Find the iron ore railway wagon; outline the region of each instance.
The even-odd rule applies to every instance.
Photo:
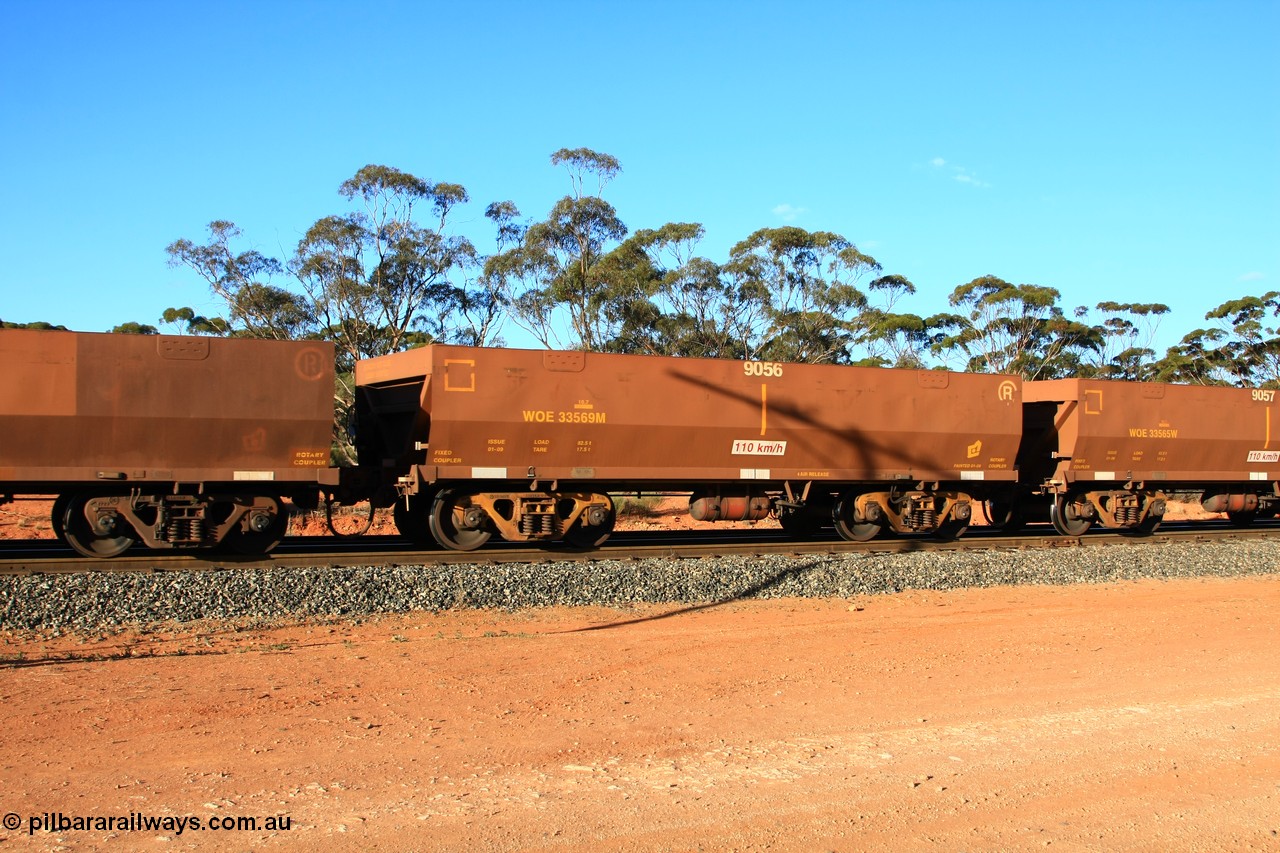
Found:
[[[244,552],[266,552],[278,543],[288,526],[283,500],[316,505],[318,472],[328,469],[333,429],[334,352],[331,344],[194,337],[120,335],[0,329],[0,501],[19,495],[57,495],[51,521],[59,536],[84,556],[112,558],[138,541],[152,548],[173,549],[221,546]]]
[[[1153,532],[1160,522],[1169,493],[1199,493],[1206,511],[1225,513],[1234,524],[1245,527],[1257,518],[1274,516],[1280,508],[1280,417],[1274,389],[1193,386],[1080,379],[1027,382],[1023,387],[1024,434],[1018,457],[1019,481],[1012,496],[998,501],[996,516],[1015,525],[1045,507],[1053,527],[1063,535],[1080,536],[1093,525],[1142,533]]]
[[[472,550],[496,534],[507,540],[563,539],[574,545],[597,545],[609,535],[615,517],[610,492],[691,491],[690,513],[699,520],[752,520],[776,514],[785,530],[804,537],[825,523],[848,539],[866,540],[885,530],[955,537],[968,525],[975,504],[997,493],[993,487],[1013,484],[1021,428],[1020,379],[1007,376],[573,352],[479,349],[437,345],[363,361],[356,367],[360,465],[381,466],[376,481],[396,483],[397,519],[403,533],[453,549]]]
[[[1013,376],[436,345],[358,362],[353,426],[359,465],[337,469],[328,463],[334,416],[333,348],[325,343],[3,330],[0,339],[0,502],[23,495],[56,495],[52,523],[61,537],[85,556],[113,557],[137,542],[166,549],[225,547],[251,552],[270,551],[286,530],[286,500],[309,510],[325,499],[392,507],[401,533],[422,545],[470,551],[494,539],[600,545],[613,529],[615,493],[688,492],[692,516],[705,521],[775,518],[797,539],[831,527],[845,539],[864,540],[888,533],[962,535],[977,508],[1005,527],[1047,518],[1063,535],[1079,535],[1095,524],[1141,533],[1155,530],[1171,490],[1200,492],[1207,507],[1243,524],[1280,509],[1280,434],[1272,438],[1275,391],[1075,380],[1025,382]]]

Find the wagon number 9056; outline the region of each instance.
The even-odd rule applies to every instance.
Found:
[[[756,377],[781,377],[783,374],[783,365],[779,363],[767,362],[759,362],[749,361],[744,363],[744,375]]]
[[[1276,394],[1276,390],[1270,390],[1252,389],[1252,399],[1255,401],[1268,402],[1266,403],[1274,402]]]

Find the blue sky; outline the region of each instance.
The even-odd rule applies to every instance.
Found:
[[[473,201],[458,212],[458,226],[485,248],[492,246],[482,211],[489,201],[511,199],[528,217],[542,217],[570,183],[548,158],[558,148],[584,146],[617,156],[624,169],[604,194],[632,230],[685,220],[706,226],[701,255],[724,262],[731,246],[758,228],[785,224],[840,233],[919,289],[897,308],[927,315],[944,309],[951,289],[981,275],[1058,288],[1065,308],[1108,300],[1170,304],[1158,343],[1167,347],[1225,299],[1280,288],[1280,2],[695,2],[248,3],[34,2],[0,0],[0,166],[5,204],[0,205],[0,319],[17,322],[44,320],[91,332],[132,320],[154,324],[169,305],[218,312],[202,281],[166,264],[165,246],[180,237],[202,240],[208,221],[229,218],[245,230],[242,246],[284,259],[316,218],[348,210],[336,188],[364,164],[377,163],[466,187]]]

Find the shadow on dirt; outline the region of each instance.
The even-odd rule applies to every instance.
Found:
[[[755,597],[761,593],[773,588],[787,580],[801,575],[809,569],[820,565],[820,561],[803,561],[762,580],[746,587],[733,594],[714,601],[685,606],[668,612],[632,619],[622,620],[605,624],[572,629],[555,633],[580,633],[610,629],[657,621],[713,608]]]

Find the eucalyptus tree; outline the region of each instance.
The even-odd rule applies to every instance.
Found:
[[[110,333],[117,334],[146,335],[159,335],[159,329],[153,325],[139,323],[135,321],[132,321],[117,325],[110,330]]]
[[[462,304],[467,271],[477,265],[477,253],[469,239],[449,233],[449,216],[456,206],[469,200],[465,189],[458,184],[430,182],[391,167],[368,164],[340,186],[339,195],[358,204],[357,211],[321,218],[307,231],[299,243],[289,267],[309,297],[324,337],[334,340],[347,360],[380,355],[452,336],[451,318]],[[429,211],[429,223],[420,224],[416,216],[423,207]]]
[[[848,346],[855,341],[855,324],[858,313],[867,305],[867,298],[856,284],[863,276],[880,271],[880,265],[841,235],[830,232],[810,232],[795,226],[759,229],[733,247],[722,272],[743,308],[745,357],[756,360],[811,362],[849,362]]]
[[[175,327],[176,334],[195,335],[226,336],[231,332],[228,322],[224,318],[199,315],[190,307],[171,307],[164,310],[160,318],[162,324]]]
[[[20,329],[54,331],[68,331],[67,326],[51,324],[45,321],[39,321],[24,323],[19,323],[0,320],[0,329]]]
[[[458,343],[475,346],[490,346],[504,343],[500,331],[510,309],[510,296],[506,278],[500,271],[491,267],[491,257],[478,259],[475,278],[469,278],[458,294],[457,317],[450,338]],[[495,255],[499,255],[520,243],[528,226],[520,221],[520,211],[510,200],[488,204],[484,215],[495,227]]]
[[[933,353],[944,358],[959,356],[966,371],[1017,374],[1029,379],[1045,379],[1076,374],[1085,354],[1096,351],[1102,343],[1100,330],[1067,316],[1057,304],[1060,294],[1055,288],[1028,284],[1014,285],[995,276],[984,276],[957,287],[949,297],[949,303],[962,312],[937,315],[929,321],[941,331],[930,348]]]
[[[1095,307],[1106,316],[1101,325],[1102,341],[1095,363],[1089,366],[1089,373],[1100,377],[1136,381],[1148,381],[1156,375],[1154,340],[1161,318],[1170,312],[1169,306],[1159,303],[1121,303],[1106,300]]]
[[[1229,371],[1223,361],[1223,356],[1216,345],[1225,334],[1219,329],[1206,329],[1200,328],[1187,333],[1178,343],[1167,350],[1165,355],[1153,365],[1152,377],[1154,381],[1201,385],[1229,385]]]
[[[722,278],[720,266],[695,252],[706,231],[698,223],[667,223],[659,228],[638,230],[601,262],[601,273],[612,282],[616,296],[612,308],[620,321],[615,335],[607,348],[613,351],[696,357],[741,358],[745,356],[744,333],[749,324],[743,321],[747,305]]]
[[[1280,325],[1275,320],[1280,317],[1280,292],[1271,291],[1259,296],[1246,296],[1225,302],[1206,314],[1206,319],[1217,321],[1225,335],[1219,347],[1224,367],[1238,384],[1272,387],[1280,386]]]
[[[917,315],[895,311],[897,304],[903,297],[916,294],[915,286],[903,276],[892,274],[877,278],[867,285],[867,303],[858,314],[855,323],[855,344],[852,351],[862,353],[862,357],[854,359],[853,363],[864,366],[882,366],[919,369],[927,366],[924,357],[931,342],[929,322]]]
[[[171,266],[185,266],[200,275],[227,307],[226,319],[185,317],[181,308],[166,312],[164,322],[187,323],[189,331],[280,338],[317,337],[335,341],[342,370],[361,358],[397,351],[419,344],[458,336],[458,311],[466,302],[469,271],[477,267],[477,252],[468,239],[451,233],[450,214],[469,198],[464,188],[454,183],[433,183],[392,167],[368,164],[339,186],[338,194],[357,209],[320,218],[306,230],[287,265],[256,250],[235,251],[231,244],[243,235],[233,223],[221,219],[209,225],[209,238],[204,244],[181,238],[167,247]],[[288,273],[297,289],[274,283]]]
[[[273,279],[286,271],[280,262],[255,250],[235,251],[230,244],[242,236],[241,230],[231,221],[215,220],[208,225],[208,241],[201,245],[185,237],[174,241],[166,249],[171,267],[187,267],[207,282],[212,292],[227,308],[226,328],[229,333],[263,338],[294,339],[314,334],[316,330],[316,314],[313,306],[302,295],[273,283]]]
[[[572,192],[556,202],[545,219],[523,229],[518,243],[488,259],[483,276],[491,282],[503,282],[514,321],[533,334],[545,346],[597,350],[604,349],[617,331],[619,293],[599,265],[608,252],[626,237],[628,230],[613,206],[602,198],[604,187],[622,170],[619,161],[611,155],[582,148],[558,150],[551,155],[551,164],[564,167],[570,176]]]
[[[1280,322],[1280,292],[1271,291],[1259,296],[1250,295],[1226,301],[1205,315],[1205,319],[1215,321],[1214,327],[1190,331],[1157,365],[1158,375],[1161,380],[1205,384],[1228,384],[1242,386],[1280,387]]]
[[[171,265],[188,267],[202,277],[227,307],[226,319],[195,318],[190,309],[171,309],[164,321],[188,324],[188,330],[279,338],[320,338],[335,342],[338,382],[335,392],[341,437],[344,412],[354,396],[350,377],[356,361],[439,340],[466,338],[460,328],[470,319],[464,312],[475,308],[467,288],[477,283],[469,274],[479,266],[476,250],[467,238],[451,233],[450,214],[469,199],[463,186],[450,183],[433,183],[389,166],[366,165],[341,184],[337,192],[356,209],[320,218],[306,230],[287,265],[253,250],[236,252],[231,243],[242,235],[233,223],[220,220],[211,224],[209,240],[203,244],[180,238],[167,248]],[[287,272],[293,277],[294,289],[273,283]],[[336,453],[343,458],[351,449],[341,439]]]

